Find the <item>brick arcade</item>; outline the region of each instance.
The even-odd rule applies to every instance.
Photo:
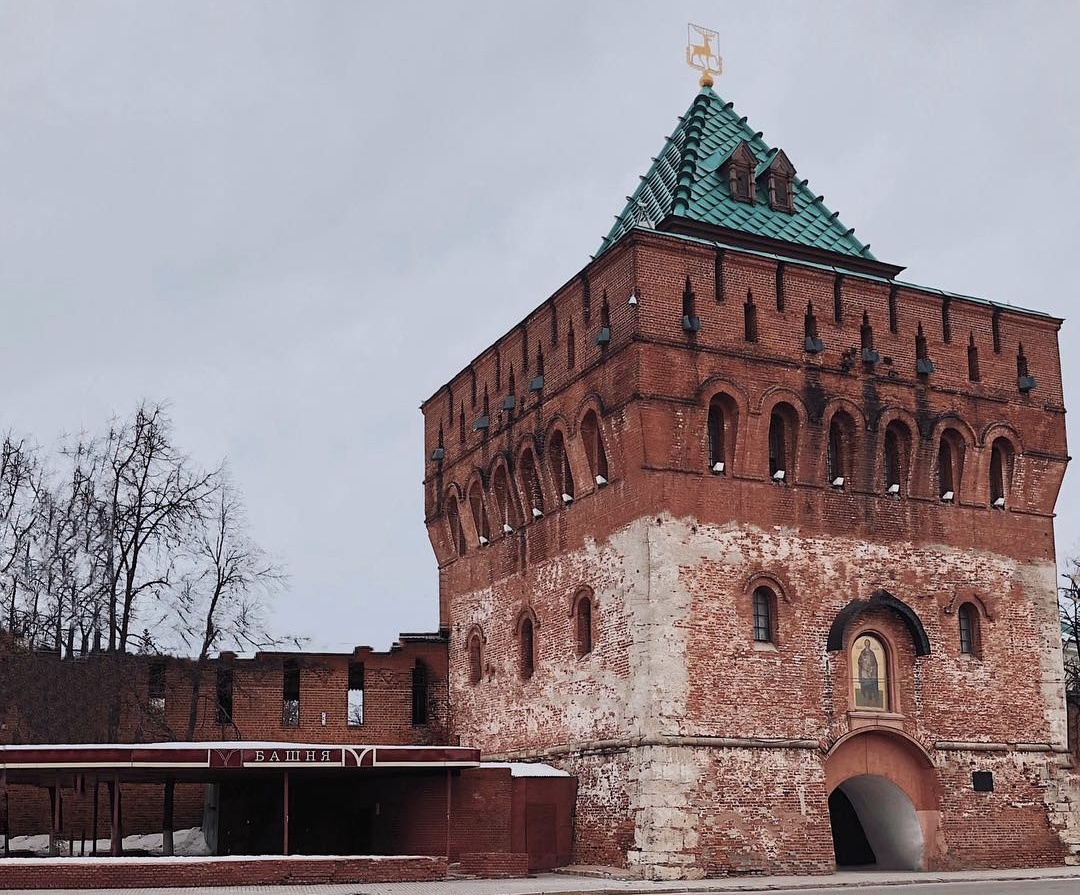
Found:
[[[703,87],[590,264],[425,401],[426,515],[440,574],[440,620],[448,632],[452,733],[487,755],[552,762],[578,777],[574,860],[628,866],[655,878],[770,872],[821,872],[846,863],[902,868],[970,868],[1080,861],[1080,786],[1067,751],[1052,512],[1068,459],[1057,336],[1061,321],[1044,314],[902,282],[900,267],[879,261],[811,192],[783,151],[769,148],[731,105]]]

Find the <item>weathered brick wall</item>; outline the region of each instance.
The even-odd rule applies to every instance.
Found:
[[[391,882],[423,882],[445,879],[447,870],[446,858],[428,857],[359,858],[313,858],[293,857],[273,859],[237,859],[205,861],[197,859],[87,859],[32,859],[4,861],[0,867],[0,889],[63,889],[80,890],[208,886],[303,885]]]
[[[1052,513],[1067,460],[1056,320],[938,293],[788,262],[779,308],[775,259],[652,234],[634,234],[589,266],[586,279],[578,276],[424,404],[428,531],[439,563],[442,622],[449,630],[454,733],[488,752],[547,757],[579,775],[576,855],[636,864],[647,874],[687,876],[756,868],[825,869],[832,860],[824,772],[830,747],[857,729],[883,729],[911,744],[939,768],[941,843],[926,853],[931,861],[982,867],[996,838],[1016,845],[1018,862],[1051,863],[1063,855],[1052,816],[1072,782],[1055,763],[1042,790],[1023,774],[1001,773],[1000,786],[1020,807],[965,827],[975,794],[959,748],[976,741],[985,754],[1027,768],[1065,748],[1060,637],[1056,628]],[[869,629],[884,638],[895,677],[893,710],[870,717],[851,712],[851,637]],[[865,612],[848,631],[840,652],[824,649],[830,626],[845,604],[888,592],[918,614],[932,648],[922,657],[895,611]],[[523,328],[533,357],[544,347],[544,389],[528,394],[519,376],[514,412],[499,412],[507,363],[524,364]],[[720,392],[736,410],[721,476],[709,474],[707,419],[710,399]],[[782,485],[770,480],[768,435],[772,408],[783,400],[797,422]],[[854,420],[843,488],[832,488],[826,461],[830,419],[842,410]],[[911,432],[899,496],[885,494],[884,429],[895,419]],[[580,423],[589,408],[598,409],[609,468],[606,487],[595,487]],[[1015,451],[1004,509],[991,507],[991,444],[1006,437]],[[751,593],[762,582],[776,592],[774,643],[754,644]],[[516,466],[526,445],[538,453],[545,515],[533,521]],[[577,491],[570,506],[558,500],[561,482],[543,452],[554,432],[563,433]],[[937,446],[948,428],[960,437],[953,501],[940,500]],[[593,592],[594,649],[578,657],[571,606],[582,587]],[[521,523],[504,535],[490,479],[505,463]],[[519,617],[535,615],[536,671],[528,680],[520,673]],[[957,611],[964,602],[975,607],[978,627],[975,655],[960,652]],[[481,548],[467,493],[479,482],[493,542]],[[765,762],[790,787],[758,792],[746,768]],[[613,335],[606,349],[594,344],[598,297],[607,294]],[[445,512],[449,495],[459,495],[465,553],[459,556]],[[471,683],[467,640],[474,630],[483,633],[483,678]],[[804,322],[811,301],[824,352],[804,352]],[[688,277],[701,329],[687,334],[680,325]],[[864,311],[881,361],[865,365],[860,355]],[[916,334],[920,325],[935,372],[916,376]],[[1017,380],[1021,342],[1037,387],[1021,394]],[[756,306],[758,339],[745,340],[744,317],[748,289]],[[472,431],[487,390],[490,428]],[[565,351],[570,319],[577,342],[573,367]],[[741,737],[746,754],[711,752]],[[970,377],[968,343],[976,345],[979,376]],[[792,748],[770,751],[770,739],[797,740]],[[672,767],[645,756],[664,749]]]

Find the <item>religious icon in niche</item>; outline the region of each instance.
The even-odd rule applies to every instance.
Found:
[[[861,636],[856,639],[851,651],[852,673],[854,688],[854,709],[884,710],[888,708],[888,695],[887,665],[884,647],[877,638],[870,636]]]

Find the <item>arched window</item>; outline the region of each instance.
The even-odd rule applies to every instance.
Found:
[[[886,429],[884,443],[884,485],[887,494],[898,495],[906,488],[911,441],[910,432],[906,425],[898,421],[889,422]]]
[[[483,669],[482,662],[482,637],[478,631],[474,631],[470,636],[468,642],[467,649],[469,665],[469,683],[475,685],[481,682]]]
[[[860,634],[852,642],[850,653],[850,661],[852,685],[852,704],[855,709],[875,711],[888,711],[890,707],[888,656],[883,642],[877,637],[871,634]]]
[[[551,473],[555,483],[556,489],[564,503],[568,503],[572,501],[575,495],[573,478],[563,436],[561,431],[556,431],[551,438],[549,449],[549,460]]]
[[[990,495],[991,505],[997,508],[1004,508],[1006,504],[1006,498],[1011,488],[1014,460],[1014,450],[1012,444],[1007,438],[999,437],[992,442],[990,464]]]
[[[775,595],[769,587],[761,586],[754,590],[752,597],[754,641],[760,643],[770,643],[774,641],[775,631]]]
[[[524,680],[528,680],[534,675],[535,666],[534,622],[530,615],[526,614],[520,619],[518,632],[519,648],[519,675]]]
[[[709,468],[715,475],[731,471],[734,456],[737,433],[738,409],[733,399],[727,394],[717,394],[710,401],[707,426],[708,432]]]
[[[593,643],[592,612],[592,602],[591,593],[586,589],[577,594],[574,610],[575,635],[577,654],[579,658],[592,653]]]
[[[609,480],[609,469],[602,437],[597,416],[594,410],[589,410],[582,419],[580,429],[583,444],[590,469],[590,473],[598,486],[606,485]]]
[[[470,489],[469,494],[469,503],[480,546],[486,546],[490,541],[490,529],[484,503],[483,490],[479,481],[475,481]]]
[[[830,421],[827,454],[827,479],[829,484],[838,489],[852,484],[855,425],[851,416],[843,411],[836,411]]]
[[[428,724],[429,677],[427,668],[422,660],[417,659],[413,668],[411,685],[412,697],[412,726],[422,726]]]
[[[510,534],[520,526],[520,519],[515,498],[511,488],[505,466],[500,464],[496,469],[492,478],[492,488],[499,517],[498,522],[504,534]]]
[[[466,546],[463,528],[461,523],[459,503],[456,495],[452,491],[447,497],[447,519],[451,544],[456,556],[463,556],[466,551]]]
[[[522,453],[519,463],[519,472],[521,488],[527,504],[526,515],[534,519],[542,517],[545,508],[540,479],[537,471],[533,451],[527,447]]]
[[[797,442],[798,416],[790,404],[780,403],[774,407],[771,414],[768,439],[769,461],[769,474],[775,482],[791,481],[795,458],[795,449]]]
[[[963,603],[959,608],[957,613],[960,651],[962,654],[977,655],[979,647],[979,632],[978,613],[973,603]]]
[[[962,437],[954,429],[946,429],[941,435],[939,443],[937,463],[937,474],[938,492],[941,499],[946,502],[950,502],[956,499],[961,483],[963,462],[964,444]]]

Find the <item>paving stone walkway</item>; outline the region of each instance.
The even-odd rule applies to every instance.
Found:
[[[1080,893],[1080,867],[1055,867],[1037,869],[947,872],[893,872],[883,871],[851,872],[817,877],[797,876],[755,877],[666,882],[614,878],[597,875],[543,874],[524,879],[500,880],[452,880],[440,882],[331,885],[220,887],[216,888],[106,889],[92,891],[94,895],[255,895],[666,895],[670,893],[701,893],[756,892],[782,890],[818,890],[941,883],[977,883],[1066,879],[1075,881]],[[6,895],[67,895],[88,890],[11,890]],[[966,892],[979,891],[973,887],[963,886]]]

